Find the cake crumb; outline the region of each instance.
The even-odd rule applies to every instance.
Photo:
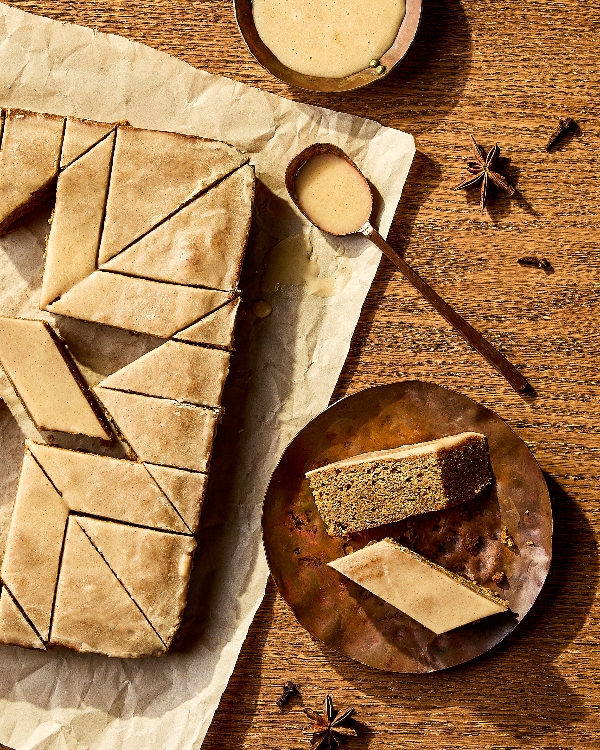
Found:
[[[468,535],[465,537],[464,544],[465,548],[470,554],[475,555],[478,553],[480,542],[480,536]]]
[[[502,571],[499,572],[497,572],[492,575],[492,581],[499,586],[506,581],[506,574]]]
[[[502,529],[500,539],[501,543],[510,548],[516,547],[515,543],[513,538],[509,532],[506,526]]]

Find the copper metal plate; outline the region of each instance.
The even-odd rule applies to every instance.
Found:
[[[406,381],[363,390],[337,402],[311,421],[288,446],[271,480],[263,509],[264,543],[271,572],[282,594],[303,626],[316,638],[355,660],[382,670],[419,673],[444,669],[472,659],[496,645],[514,629],[533,604],[545,580],[551,560],[552,521],[549,494],[541,470],[526,445],[499,416],[465,396],[433,384],[419,381]],[[306,471],[349,456],[433,439],[470,429],[487,435],[495,484],[472,501],[447,511],[425,514],[398,523],[341,538],[328,537],[305,476]],[[506,598],[512,610],[438,636],[325,564],[370,542],[391,536],[450,570],[468,576]],[[503,528],[507,528],[516,546],[508,547],[500,538]],[[499,587],[492,580],[492,574],[503,571],[507,580]]]
[[[252,0],[233,0],[237,23],[243,38],[250,52],[260,64],[277,78],[286,83],[307,90],[317,92],[342,92],[359,88],[383,79],[405,55],[416,35],[420,21],[422,8],[422,0],[406,0],[406,11],[398,33],[390,49],[381,56],[380,63],[385,67],[385,71],[379,75],[372,67],[342,78],[334,78],[311,76],[299,73],[282,64],[262,41],[257,33],[252,12]]]

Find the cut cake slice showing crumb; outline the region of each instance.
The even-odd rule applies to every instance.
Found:
[[[45,641],[48,637],[60,558],[68,515],[68,509],[31,454],[26,450],[24,458],[0,576],[31,621],[39,634]]]
[[[185,606],[194,550],[197,545],[193,537],[128,526],[108,521],[79,517],[78,523],[132,598],[140,608],[168,648],[177,632]]]
[[[110,131],[115,129],[115,124],[104,123],[72,117],[67,117],[61,155],[61,169],[64,169],[103,139]]]
[[[174,338],[200,344],[205,344],[229,349],[233,347],[235,323],[237,314],[242,297],[237,297],[203,318],[189,327],[175,334]]]
[[[168,341],[120,370],[115,372],[99,384],[102,387],[171,399],[205,406],[216,407],[220,406],[223,389],[229,368],[230,353],[221,350],[208,348],[182,342]]]
[[[106,219],[99,254],[99,264],[105,263],[180,208],[185,203],[248,161],[248,157],[234,147],[224,143],[176,133],[146,130],[119,126],[118,131],[106,212]]]
[[[0,643],[42,650],[46,650],[44,643],[32,627],[16,604],[8,589],[4,586],[1,591],[0,596]]]
[[[112,152],[114,143],[114,132],[59,174],[57,186],[57,199],[48,242],[40,302],[40,309],[44,308],[95,271],[109,177]]]
[[[39,430],[53,430],[73,434],[80,434],[102,439],[111,439],[111,434],[98,418],[87,396],[87,387],[55,332],[45,321],[0,317],[0,362],[24,407]]]
[[[102,271],[96,271],[67,291],[62,297],[45,308],[51,312],[164,338],[169,338],[179,331],[209,314],[229,300],[232,296],[226,292],[153,281]]]
[[[306,473],[320,514],[327,525],[329,535],[338,536],[398,521],[412,515],[449,508],[472,499],[492,481],[486,437],[480,433],[467,432],[422,443],[350,457]]]
[[[435,633],[440,634],[492,615],[507,611],[509,603],[484,587],[449,571],[390,539],[385,539],[327,564],[369,591],[392,605]]]
[[[208,468],[214,436],[220,415],[211,409],[179,403],[172,400],[134,394],[98,387],[93,389],[126,441],[143,462],[166,465],[203,472]]]
[[[65,118],[58,116],[15,109],[4,110],[4,122],[0,155],[0,234],[4,233],[16,220],[39,204],[50,192],[58,173]]]
[[[191,532],[195,533],[197,529],[208,480],[207,474],[164,466],[145,463],[145,467],[180,514]]]
[[[80,452],[33,442],[29,440],[26,445],[62,496],[62,502],[72,511],[139,525],[185,533],[189,530],[171,503],[142,464],[132,461]]]
[[[237,287],[251,221],[254,184],[254,169],[246,164],[180,209],[169,218],[103,265],[101,269],[164,281],[223,290],[232,290]]]
[[[161,655],[166,651],[166,647],[133,600],[81,528],[75,516],[71,516],[68,523],[61,569],[59,577],[50,641],[51,645],[60,645],[80,651],[101,653],[110,656],[124,658]]]

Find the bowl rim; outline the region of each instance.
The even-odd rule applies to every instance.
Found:
[[[381,80],[386,77],[407,53],[418,31],[422,13],[422,0],[406,0],[406,8],[404,17],[392,46],[379,59],[380,67],[367,68],[343,78],[310,76],[295,71],[281,63],[271,50],[267,47],[259,36],[255,25],[252,10],[252,0],[233,0],[234,10],[237,24],[243,39],[250,52],[260,65],[282,82],[308,91],[334,93],[358,89]]]

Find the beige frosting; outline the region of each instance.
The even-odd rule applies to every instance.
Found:
[[[150,464],[146,463],[145,467],[177,510],[192,533],[197,532],[201,509],[205,494],[208,478],[207,474],[179,469],[171,467]]]
[[[138,129],[129,127],[119,127],[117,135],[111,179],[107,203],[106,217],[99,255],[99,264],[104,263],[142,236],[188,201],[246,162],[248,158],[228,144],[180,134]]]
[[[0,595],[0,643],[12,644],[28,648],[33,648],[41,650],[45,650],[44,644],[18,608],[6,587],[3,587]]]
[[[219,414],[212,410],[180,403],[166,399],[128,393],[99,387],[95,387],[94,391],[113,419],[123,436],[142,461],[166,465],[203,472],[207,470]]]
[[[24,458],[0,576],[29,618],[43,640],[47,640],[48,636],[60,557],[68,514],[68,509],[31,454],[26,452]]]
[[[76,518],[71,516],[68,524],[61,569],[58,583],[50,643],[54,645],[62,645],[79,651],[104,653],[109,656],[125,658],[162,654],[167,649],[133,600],[80,527]]]
[[[197,343],[204,343],[229,349],[233,348],[235,321],[241,301],[241,297],[237,297],[192,325],[176,334],[174,338]]]
[[[474,438],[484,440],[485,436],[480,433],[472,432],[464,432],[459,434],[440,438],[420,443],[384,450],[360,454],[344,459],[310,471],[306,473],[307,477],[326,471],[382,461],[382,462],[439,453],[457,448]]]
[[[106,198],[115,133],[111,134],[78,159],[61,173],[58,179],[55,211],[48,241],[43,281],[40,299],[40,309],[44,308],[79,282],[95,271]]]
[[[325,77],[344,77],[368,67],[371,60],[378,60],[391,46],[396,36],[405,13],[405,0],[379,0],[375,3],[368,3],[363,0],[253,0],[253,13],[256,30],[264,43],[284,65],[305,75]]]
[[[491,615],[506,611],[509,604],[493,594],[427,560],[419,555],[389,540],[383,540],[337,560],[331,561],[328,565],[392,605],[435,633],[440,634]]]
[[[216,407],[220,405],[222,393],[229,366],[230,353],[223,351],[181,342],[169,341],[109,376],[99,384],[103,387],[168,398],[200,405]]]
[[[61,156],[61,169],[63,169],[101,140],[108,133],[116,127],[113,124],[103,123],[71,117],[67,118]]]
[[[229,299],[229,293],[164,283],[100,271],[96,271],[77,284],[58,300],[45,308],[51,312],[164,338],[169,338],[219,307]]]
[[[18,218],[46,196],[58,172],[65,118],[52,115],[16,110],[9,110],[5,112],[0,155],[0,173],[2,180],[0,195],[0,234],[4,231]]]
[[[187,528],[171,503],[141,463],[79,452],[27,441],[27,446],[54,485],[62,495],[62,502],[72,511],[94,515],[155,528],[186,532]]]
[[[372,198],[369,186],[360,172],[344,158],[333,154],[326,153],[311,156],[296,174],[295,183],[298,204],[309,220],[323,230],[338,235],[350,234],[356,232],[369,220],[372,209]]]
[[[94,412],[82,389],[82,381],[74,376],[74,367],[49,325],[41,321],[0,317],[0,362],[16,390],[19,397],[38,429],[58,431],[106,439],[111,437]]]
[[[193,555],[196,545],[193,537],[128,526],[106,521],[80,517],[78,523],[132,598],[144,613],[168,648],[177,630],[185,604]]]
[[[254,186],[254,169],[249,165],[245,165],[177,212],[138,241],[103,265],[103,269],[159,280],[225,290],[234,289],[238,282],[250,224]]]

